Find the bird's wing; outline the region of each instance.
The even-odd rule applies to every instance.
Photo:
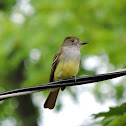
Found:
[[[57,66],[59,62],[59,58],[61,54],[62,50],[60,49],[54,57],[51,70],[50,77],[50,82],[53,82],[54,77],[54,73]]]

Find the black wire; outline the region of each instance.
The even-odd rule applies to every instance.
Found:
[[[45,90],[53,88],[61,87],[66,86],[72,86],[86,84],[96,82],[102,81],[118,77],[126,75],[126,70],[121,71],[109,73],[96,75],[91,76],[87,76],[76,78],[76,82],[75,79],[69,79],[60,81],[52,82],[44,84],[43,84],[36,86],[28,87],[24,88],[16,89],[9,91],[5,91],[7,92],[0,93],[0,96],[10,94],[22,92],[32,91]]]

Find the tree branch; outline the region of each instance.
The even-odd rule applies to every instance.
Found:
[[[126,75],[126,69],[122,69],[122,70],[109,73],[104,74],[100,74],[91,76],[87,76],[76,78],[76,82],[75,79],[70,79],[59,81],[52,82],[44,84],[43,84],[36,86],[29,87],[17,89],[1,93],[0,94],[0,100],[3,100],[11,97],[25,95],[40,91],[48,90],[48,89],[60,87],[67,86],[73,86],[87,84],[91,83],[96,82],[107,80],[119,77],[124,76]]]

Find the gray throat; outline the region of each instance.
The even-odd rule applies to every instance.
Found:
[[[68,47],[70,46],[66,47],[63,47],[62,50],[63,52],[61,56],[63,58],[60,58],[66,61],[67,59],[67,61],[73,59],[71,60],[76,60],[80,61],[81,56],[80,52],[80,48],[76,47],[72,46],[74,47]]]

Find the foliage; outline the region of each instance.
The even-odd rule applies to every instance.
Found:
[[[108,64],[114,68],[108,67],[108,71],[110,71],[119,68],[126,68],[126,59],[125,55],[126,43],[125,35],[126,31],[126,21],[125,23],[126,15],[126,0],[119,0],[121,1],[114,0],[108,1],[100,0],[102,1],[94,0],[80,0],[76,1],[68,0],[52,0],[49,2],[45,0],[33,0],[29,2],[28,1],[29,9],[28,11],[24,5],[23,0],[19,0],[15,3],[14,1],[8,0],[0,1],[0,92],[16,88],[23,87],[32,86],[48,82],[53,57],[62,43],[63,40],[66,36],[71,35],[79,37],[81,40],[90,42],[91,43],[81,49],[82,59],[85,59],[91,55],[95,55],[99,56],[106,55],[108,56]],[[116,85],[109,81],[96,84],[93,92],[97,100],[103,103],[107,99],[114,99],[118,102],[125,98],[125,94],[126,90],[125,85],[125,81],[124,79]],[[25,98],[15,98],[0,103],[0,120],[3,120],[10,116],[13,117],[20,122],[19,125],[24,126],[27,124],[23,124],[23,117],[25,118],[27,117],[21,115],[20,106]],[[32,121],[38,118],[37,110],[34,104],[32,104],[32,98],[28,96],[27,100],[31,103],[31,108],[25,105],[24,111],[30,109],[32,109],[34,113],[34,119],[29,115],[26,116],[30,118],[32,125],[33,125]],[[113,120],[110,122],[119,122],[120,118],[125,120],[125,114],[120,114],[122,115],[117,115],[113,118],[107,116],[108,120]],[[86,71],[82,66],[78,75],[92,74],[96,73],[96,70]],[[68,88],[68,90],[76,100],[76,94],[74,93]],[[59,111],[62,106],[62,102],[60,102],[57,108]],[[107,93],[100,89],[109,89]],[[46,96],[48,92],[43,92],[44,96]],[[103,62],[105,62],[106,58],[103,58]],[[108,85],[103,87],[102,85]],[[28,3],[26,1],[25,5]]]
[[[126,124],[126,103],[122,104],[122,105],[118,107],[110,108],[111,109],[107,112],[104,112],[96,114],[94,114],[94,118],[104,117],[104,118],[101,123],[105,126],[107,125],[108,126],[125,126]]]

